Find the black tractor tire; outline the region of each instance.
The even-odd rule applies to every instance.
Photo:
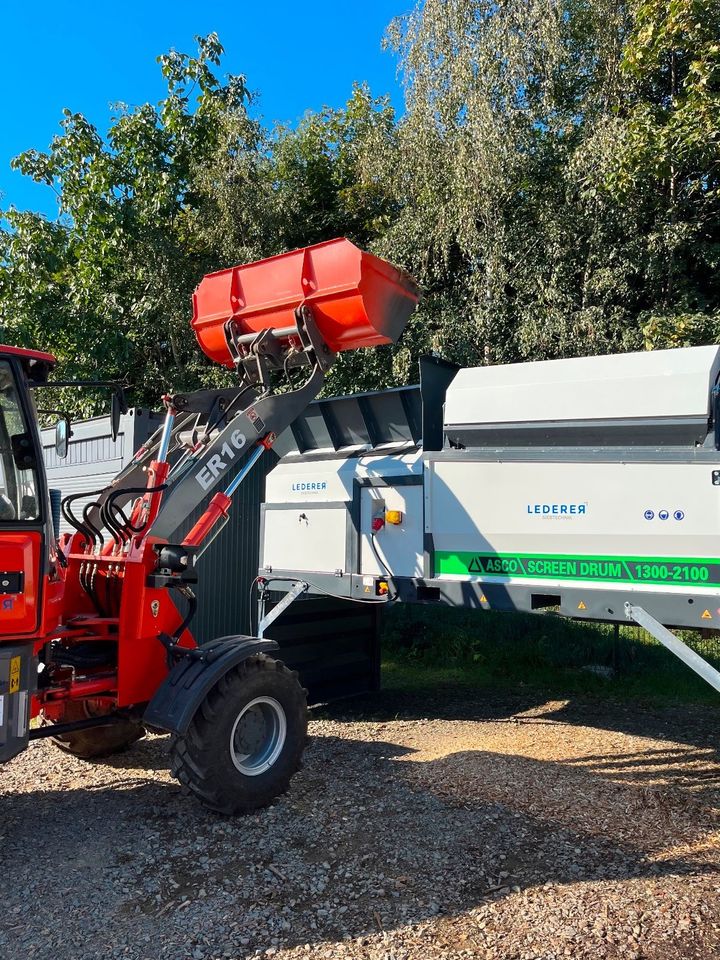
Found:
[[[184,791],[198,799],[206,808],[223,815],[234,816],[265,807],[287,790],[292,777],[299,768],[307,737],[307,711],[306,692],[298,682],[297,673],[289,670],[283,663],[265,655],[255,655],[228,671],[212,689],[199,707],[186,733],[173,735],[171,739],[172,774],[180,781]]]
[[[58,748],[80,759],[89,760],[107,757],[124,751],[145,735],[145,728],[141,722],[129,719],[102,726],[97,726],[58,735],[50,738]],[[103,714],[93,710],[87,703],[79,701],[66,704],[61,722],[74,722]]]

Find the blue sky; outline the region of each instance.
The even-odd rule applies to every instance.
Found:
[[[245,73],[250,88],[261,93],[259,110],[266,121],[296,122],[307,109],[342,105],[350,94],[353,81],[367,81],[375,95],[390,93],[397,108],[402,104],[393,55],[380,49],[384,30],[392,18],[411,9],[415,0],[366,0],[362,3],[325,0],[232,0],[158,2],[134,0],[85,2],[0,0],[0,24],[2,85],[4,93],[0,102],[0,206],[38,210],[53,218],[58,210],[52,192],[9,169],[11,158],[26,148],[45,149],[56,132],[63,107],[83,113],[104,132],[112,101],[134,104],[160,99],[163,87],[156,56],[172,47],[185,52],[194,51],[193,35],[217,31],[225,48],[223,73]]]

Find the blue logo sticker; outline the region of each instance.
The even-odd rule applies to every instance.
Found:
[[[681,521],[683,520],[685,515],[683,511],[679,509],[674,512],[673,516],[676,521]]]
[[[317,481],[315,482],[295,482],[291,484],[291,492],[319,492],[327,490],[327,481]]]
[[[668,519],[669,517],[669,512],[666,510],[661,510],[658,514],[659,519],[664,521]]]
[[[654,510],[648,509],[644,512],[644,517],[646,520],[650,520],[654,519],[655,513],[654,515]]]

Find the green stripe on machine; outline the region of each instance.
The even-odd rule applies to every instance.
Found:
[[[436,575],[456,575],[509,578],[514,579],[539,579],[667,584],[687,584],[713,586],[720,585],[720,559],[573,555],[554,554],[488,553],[436,551],[434,557]]]

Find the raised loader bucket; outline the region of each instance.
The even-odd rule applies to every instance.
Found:
[[[360,250],[346,239],[339,238],[249,264],[238,266],[205,276],[194,293],[192,325],[202,350],[214,361],[232,368],[233,361],[225,336],[225,323],[232,318],[241,335],[251,335],[273,328],[276,338],[290,340],[296,327],[294,312],[302,303],[311,306],[316,323],[327,345],[335,352],[395,342],[402,332],[419,298],[419,289],[410,277],[383,260]]]

